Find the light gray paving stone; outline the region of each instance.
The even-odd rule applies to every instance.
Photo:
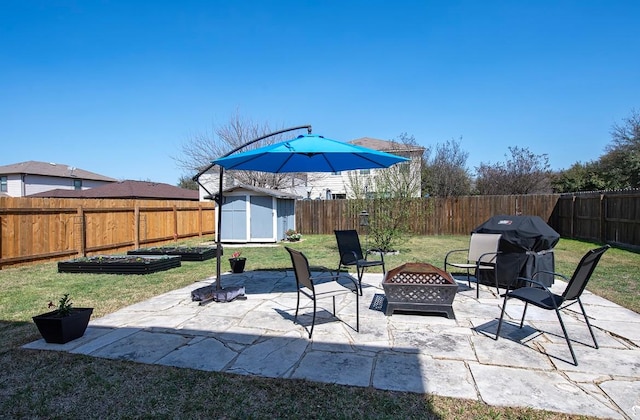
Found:
[[[77,348],[91,343],[102,335],[108,334],[111,330],[107,328],[93,327],[90,324],[87,328],[83,336],[64,344],[48,343],[43,339],[38,340],[24,345],[21,347],[26,349],[41,350],[68,351],[72,352]]]
[[[483,401],[490,405],[499,406],[531,407],[538,409],[608,418],[623,418],[620,414],[607,406],[599,402],[581,388],[565,379],[561,374],[554,372],[515,368],[470,364],[470,368]]]
[[[630,419],[640,419],[640,380],[626,381],[612,380],[601,383],[600,386],[607,394],[624,412]]]
[[[529,343],[523,344],[502,338],[496,341],[491,338],[482,336],[476,336],[471,338],[477,357],[478,362],[482,364],[489,365],[505,366],[544,370],[551,370],[553,365],[546,356],[534,347],[530,347]]]
[[[367,356],[350,352],[345,353],[341,352],[310,351],[305,354],[297,367],[291,376],[292,378],[303,379],[320,382],[366,387],[370,385],[373,360],[373,356]]]
[[[469,336],[461,335],[444,334],[428,332],[418,332],[397,331],[392,332],[393,340],[392,350],[414,352],[425,354],[435,358],[446,359],[469,360],[476,360],[475,352],[471,346]]]
[[[139,331],[101,348],[91,354],[98,357],[133,361],[143,363],[154,363],[161,358],[178,348],[186,344],[191,339],[177,334],[154,333],[143,331]]]
[[[627,377],[640,377],[640,349],[623,349],[603,348],[597,349],[574,343],[572,343],[575,354],[578,361],[578,366],[574,366],[568,346],[564,344],[547,343],[542,346],[558,369],[565,371],[587,372],[593,374]]]
[[[91,355],[98,350],[103,348],[140,331],[140,328],[126,328],[106,329],[102,328],[102,330],[106,330],[107,332],[98,336],[98,338],[92,339],[73,349],[71,352],[74,353]]]
[[[447,360],[435,360],[429,357],[417,354],[380,353],[376,361],[373,374],[373,387],[380,389],[421,393],[430,393],[438,395],[469,399],[477,399],[474,383],[471,375],[464,362]]]
[[[558,344],[566,342],[562,329],[558,321],[549,323],[543,322],[535,322],[532,327],[544,332],[546,340]],[[567,331],[571,340],[577,343],[581,343],[593,346],[593,340],[586,323],[574,323],[570,325],[566,325]],[[596,337],[597,342],[600,347],[608,347],[624,349],[628,348],[624,341],[617,339],[609,334],[604,332],[600,329],[592,325],[592,329]]]
[[[255,343],[244,350],[227,370],[228,372],[241,374],[256,375],[268,377],[282,377],[298,363],[310,343],[304,339],[285,337],[274,337]]]
[[[210,338],[199,337],[195,338],[185,345],[169,353],[157,361],[156,364],[210,371],[222,371],[239,353],[232,350],[216,339]]]

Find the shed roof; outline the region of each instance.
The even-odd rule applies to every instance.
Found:
[[[113,178],[98,174],[78,168],[73,167],[66,164],[52,163],[33,161],[27,161],[8,165],[0,166],[0,174],[6,175],[13,174],[18,174],[39,175],[55,177],[80,179],[113,182],[118,181]]]
[[[271,196],[278,198],[291,199],[295,199],[300,197],[294,194],[288,193],[284,191],[264,188],[242,184],[238,184],[231,187],[224,189],[222,193],[236,191],[241,189],[245,189],[251,191]]]

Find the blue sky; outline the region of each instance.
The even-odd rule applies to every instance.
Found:
[[[535,154],[548,154],[553,170],[597,159],[610,141],[610,128],[640,106],[640,7],[639,1],[375,1],[204,1],[58,1],[0,0],[0,166],[30,160],[61,163],[120,179],[148,180],[175,184],[184,173],[171,158],[181,153],[180,145],[193,136],[224,124],[235,114],[276,127],[312,124],[314,133],[345,141],[361,137],[392,139],[405,131],[426,147],[462,137],[461,147],[469,153],[468,168],[504,160],[510,146],[526,147]]]

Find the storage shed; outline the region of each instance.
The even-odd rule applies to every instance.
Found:
[[[223,190],[221,242],[248,243],[252,242],[261,243],[276,242],[285,239],[285,232],[290,229],[295,229],[295,201],[297,196],[285,192],[240,184]]]

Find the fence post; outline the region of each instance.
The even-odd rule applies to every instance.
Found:
[[[140,212],[139,203],[136,202],[134,209],[134,243],[135,249],[139,249],[140,247]]]
[[[173,205],[173,235],[174,241],[177,241],[178,237],[178,221],[177,206],[175,205]]]
[[[79,249],[79,255],[82,257],[86,257],[86,223],[84,211],[83,207],[79,205],[77,212],[77,216],[79,219],[79,227],[80,231],[79,234],[80,238]]]
[[[604,194],[600,194],[600,216],[599,221],[600,225],[599,234],[599,239],[601,243],[606,243],[606,198]]]

